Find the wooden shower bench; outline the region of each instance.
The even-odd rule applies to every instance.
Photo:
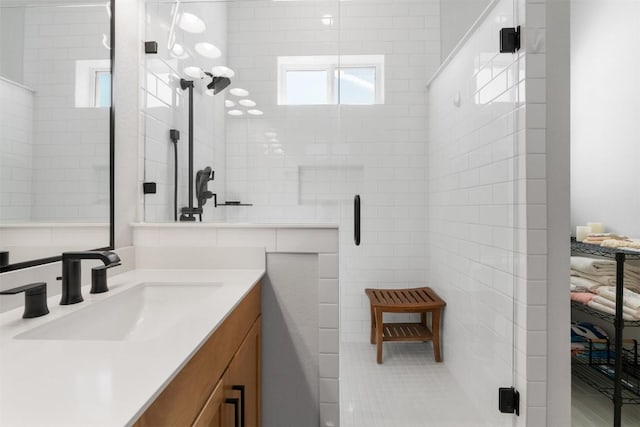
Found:
[[[429,287],[406,289],[364,289],[370,301],[371,323],[371,333],[370,340],[372,344],[377,344],[377,363],[382,363],[382,347],[383,341],[433,341],[434,353],[436,362],[442,362],[440,347],[440,326],[441,312],[446,303]],[[384,312],[399,313],[421,313],[421,323],[383,323],[383,316]],[[432,331],[427,325],[427,313],[431,313]]]

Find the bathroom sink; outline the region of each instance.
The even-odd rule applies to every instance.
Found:
[[[190,315],[205,309],[210,298],[222,287],[222,283],[141,283],[121,293],[92,304],[53,321],[16,336],[15,339],[34,340],[82,340],[105,341],[144,341],[160,336],[167,328],[188,320]]]

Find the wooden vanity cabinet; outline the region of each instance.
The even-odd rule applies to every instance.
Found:
[[[261,337],[260,284],[259,282],[228,316],[213,334],[194,355],[133,425],[139,427],[176,426],[247,427],[257,427],[261,426],[260,417]]]
[[[261,425],[260,420],[260,351],[261,329],[260,323],[256,322],[229,365],[222,379],[217,385],[194,423],[194,427],[230,427],[235,426],[256,427]]]

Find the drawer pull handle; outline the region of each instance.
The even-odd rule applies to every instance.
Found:
[[[239,399],[237,398],[228,398],[226,399],[225,400],[225,404],[230,404],[234,406],[234,427],[239,427]]]
[[[243,385],[232,385],[232,390],[240,391],[240,408],[241,416],[240,427],[245,427],[246,422],[245,421],[246,414],[245,413],[245,386]]]
[[[354,237],[355,245],[358,246],[360,245],[361,235],[361,201],[359,195],[355,195],[354,200]]]

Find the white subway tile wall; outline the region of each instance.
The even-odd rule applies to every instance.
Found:
[[[302,223],[333,222],[340,224],[340,288],[341,336],[343,340],[367,341],[369,336],[369,309],[364,292],[365,287],[399,287],[422,286],[427,281],[426,188],[426,160],[425,143],[427,138],[425,84],[439,64],[439,2],[410,0],[392,1],[367,0],[360,2],[316,1],[310,2],[234,2],[229,5],[228,24],[229,66],[235,70],[238,86],[248,89],[264,114],[258,118],[228,118],[226,135],[227,191],[230,198],[251,202],[253,207],[227,209],[227,220],[231,222],[269,223],[296,222]],[[277,105],[277,60],[279,56],[342,55],[385,55],[385,105]],[[353,197],[360,193],[362,200],[362,244],[357,248],[353,242]]]
[[[28,7],[25,12],[24,39],[24,84],[32,88],[36,97],[33,107],[33,166],[32,185],[30,193],[32,201],[31,216],[26,218],[38,221],[67,221],[71,218],[77,222],[109,221],[109,108],[77,108],[76,103],[76,85],[78,80],[76,64],[78,60],[107,60],[107,68],[110,52],[103,44],[103,35],[109,36],[109,18],[105,7]]]
[[[194,81],[193,99],[194,181],[197,171],[209,166],[214,170],[214,180],[208,183],[209,190],[217,194],[218,203],[225,202],[225,112],[224,101],[227,91],[213,97],[205,93],[207,84],[212,80],[208,77],[202,79],[190,77],[183,72],[185,67],[198,67],[207,72],[217,65],[226,65],[227,51],[226,2],[200,4],[194,3],[180,5],[181,10],[198,16],[206,20],[206,31],[201,34],[190,34],[176,27],[174,31],[176,44],[169,45],[169,30],[173,17],[171,4],[148,2],[146,6],[145,40],[152,40],[158,42],[158,53],[145,55],[141,86],[142,107],[141,118],[144,125],[144,175],[141,182],[156,182],[157,193],[144,195],[144,220],[150,222],[172,222],[174,218],[174,169],[175,159],[174,148],[169,136],[170,128],[180,131],[180,138],[177,144],[178,168],[178,194],[177,211],[188,205],[188,142],[189,138],[188,117],[188,91],[180,88],[180,78]],[[221,50],[221,57],[214,59],[204,58],[194,50],[194,43],[204,41],[212,43]],[[214,199],[208,199],[204,207],[203,220],[218,221],[225,219],[225,208],[214,209]],[[178,44],[185,52],[177,55],[182,51],[174,49]]]
[[[31,90],[4,79],[0,78],[0,127],[1,131],[0,136],[0,219],[3,223],[28,220],[31,216],[32,204],[33,148],[33,132],[34,96]]]
[[[546,219],[544,132],[545,118],[544,58],[539,49],[544,39],[544,2],[518,4],[519,18],[513,1],[503,0],[497,3],[430,86],[429,97],[429,134],[428,151],[430,264],[431,278],[446,301],[444,357],[453,374],[474,399],[492,425],[512,425],[513,420],[497,412],[497,387],[514,384],[521,389],[521,416],[517,425],[526,425],[526,409],[535,408],[537,414],[546,409],[546,352],[533,345],[533,340],[544,344],[546,329]],[[517,54],[500,54],[497,50],[497,36],[500,28],[519,24],[524,28],[523,49]],[[525,7],[534,7],[535,22],[531,28],[524,23]],[[531,36],[536,38],[536,51],[531,46]],[[535,78],[528,78],[530,67]]]

